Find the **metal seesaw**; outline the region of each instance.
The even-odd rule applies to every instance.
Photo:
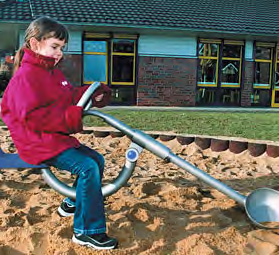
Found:
[[[279,192],[269,188],[260,188],[253,191],[247,196],[243,195],[189,163],[175,154],[167,147],[143,132],[132,128],[111,116],[95,110],[89,110],[91,103],[90,97],[93,93],[101,84],[96,81],[88,88],[78,103],[79,106],[84,106],[84,116],[91,115],[99,117],[107,123],[129,137],[132,142],[126,153],[126,160],[125,164],[117,178],[113,182],[102,187],[103,196],[108,196],[114,193],[122,187],[128,180],[132,174],[139,156],[143,148],[154,154],[166,162],[171,162],[185,170],[221,192],[235,201],[245,208],[248,217],[257,227],[269,229],[279,229]],[[22,167],[18,163],[27,167],[32,167],[41,168],[43,177],[50,187],[51,187],[63,195],[75,198],[75,189],[58,180],[48,167],[44,165],[36,166],[27,164],[19,159],[16,154],[0,154],[0,168],[18,168]],[[10,156],[17,157],[17,162],[16,166],[9,167],[9,162],[2,165],[2,162],[7,162]]]

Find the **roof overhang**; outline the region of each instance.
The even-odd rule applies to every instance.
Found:
[[[92,23],[83,23],[65,22],[61,22],[69,28],[69,30],[76,31],[108,32],[142,34],[150,34],[179,36],[183,37],[185,36],[189,36],[205,38],[221,38],[241,40],[255,40],[268,41],[279,42],[279,34],[257,33],[252,33],[232,31],[211,30],[197,29],[198,28],[193,29],[172,27],[168,27],[142,26],[117,24],[111,25],[112,24]],[[0,31],[7,30],[19,30],[27,28],[31,21],[4,20],[0,20]]]

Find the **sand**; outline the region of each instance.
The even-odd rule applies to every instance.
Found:
[[[128,183],[117,192],[106,199],[105,204],[108,230],[108,234],[115,237],[119,240],[119,248],[112,251],[98,251],[85,247],[80,246],[71,242],[73,222],[73,218],[60,218],[57,213],[57,209],[63,197],[45,184],[39,170],[25,169],[0,169],[0,255],[16,255],[31,254],[38,255],[113,254],[117,255],[132,254],[173,254],[202,255],[225,254],[233,255],[250,254],[279,254],[279,235],[274,231],[257,229],[248,218],[244,209],[234,201],[173,164],[164,162],[153,154],[144,150],[139,159],[134,172]],[[217,153],[209,149],[202,151],[193,143],[189,145],[182,146],[175,140],[163,143],[179,156],[238,191],[245,195],[259,187],[279,188],[279,159],[269,157],[264,154],[257,158],[253,157],[246,151],[240,154],[234,154],[228,151]],[[125,137],[117,138],[108,137],[104,138],[97,138],[90,134],[77,134],[81,142],[95,149],[104,155],[106,160],[106,167],[104,183],[109,183],[117,176],[123,165],[125,152],[130,143],[129,139]],[[16,151],[8,132],[1,129],[1,148],[6,152],[12,153]],[[71,184],[73,180],[68,173],[54,170],[58,178]]]

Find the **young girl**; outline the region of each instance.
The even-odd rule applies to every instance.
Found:
[[[82,107],[75,106],[88,86],[73,87],[56,67],[63,55],[63,49],[68,40],[68,32],[63,25],[47,17],[42,17],[33,21],[26,30],[24,43],[17,53],[15,60],[15,67],[14,74],[4,94],[1,105],[2,118],[8,127],[12,138],[20,156],[25,161],[32,164],[44,163],[70,172],[77,175],[76,185],[76,200],[74,201],[68,198],[64,199],[58,211],[61,216],[67,216],[74,215],[74,227],[73,242],[99,249],[114,249],[117,245],[117,240],[106,235],[106,224],[101,184],[104,167],[104,159],[101,154],[79,143],[79,141],[70,135],[82,131]],[[93,106],[102,107],[108,103],[111,93],[108,87],[103,84],[93,95],[92,100]]]

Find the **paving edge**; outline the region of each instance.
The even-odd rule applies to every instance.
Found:
[[[279,142],[270,141],[266,140],[257,140],[235,137],[215,136],[211,136],[188,134],[178,134],[171,132],[149,131],[143,132],[147,134],[156,139],[165,142],[170,141],[175,139],[182,145],[188,145],[194,143],[199,146],[200,149],[205,150],[209,148],[213,151],[220,152],[228,150],[234,154],[238,154],[244,151],[248,150],[250,155],[254,157],[257,157],[266,153],[266,155],[270,157],[275,158],[279,157]],[[118,137],[122,137],[125,135],[118,130],[112,127],[85,127],[81,134],[94,134],[95,137],[103,138],[109,136],[113,138]],[[0,126],[1,130],[8,131],[7,127],[3,126]]]
[[[188,134],[178,134],[171,132],[149,131],[144,132],[149,135],[155,139],[157,139],[163,142],[170,141],[175,139],[182,145],[188,145],[192,143],[196,143],[200,149],[205,150],[209,148],[213,151],[220,152],[228,150],[234,154],[238,154],[244,151],[248,150],[250,155],[254,157],[257,157],[266,153],[266,155],[270,157],[275,158],[279,157],[279,142],[270,141],[266,140],[257,140],[235,137],[215,136],[211,136]],[[105,137],[110,135],[112,137],[123,137],[124,135],[118,130],[111,127],[85,127],[83,133],[93,133],[95,137]]]

